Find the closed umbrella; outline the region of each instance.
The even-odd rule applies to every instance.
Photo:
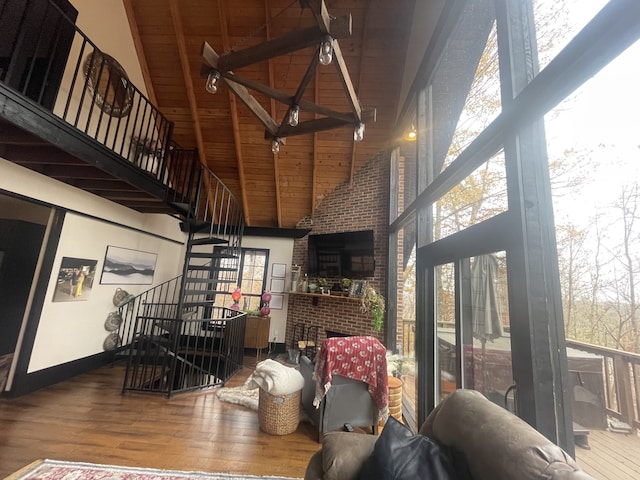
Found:
[[[491,341],[502,336],[504,332],[502,324],[497,284],[499,272],[497,257],[492,254],[476,256],[471,269],[471,311],[473,336],[481,341],[481,369],[484,381],[486,344],[487,340]]]

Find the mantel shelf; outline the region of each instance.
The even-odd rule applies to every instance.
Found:
[[[315,299],[320,298],[328,298],[340,300],[345,300],[359,302],[362,300],[358,297],[353,297],[338,295],[330,295],[316,293],[312,293],[296,292],[290,291],[289,294],[293,295],[311,297]]]

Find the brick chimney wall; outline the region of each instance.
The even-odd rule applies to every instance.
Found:
[[[344,183],[327,195],[317,204],[312,218],[306,217],[298,223],[297,228],[311,228],[310,234],[323,234],[365,230],[374,230],[375,275],[364,279],[386,297],[386,280],[388,245],[389,193],[389,157],[387,153],[382,152],[372,158],[355,173],[352,184]],[[290,294],[289,299],[286,333],[287,348],[293,345],[293,334],[295,325],[302,323],[307,327],[318,326],[318,346],[326,336],[326,330],[352,335],[372,335],[384,342],[383,331],[377,332],[371,326],[372,318],[370,314],[362,312],[360,301],[349,297],[329,296],[315,297]],[[293,263],[302,266],[302,278],[307,271],[307,236],[294,241]],[[341,279],[329,278],[329,285]]]

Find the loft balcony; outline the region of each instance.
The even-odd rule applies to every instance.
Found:
[[[76,11],[70,6],[65,11],[50,0],[35,2],[5,2],[0,11],[0,156],[24,167],[143,213],[176,213],[174,205],[192,202],[199,163],[196,151],[184,151],[171,142],[172,124],[129,79],[117,60],[104,53],[75,24]]]

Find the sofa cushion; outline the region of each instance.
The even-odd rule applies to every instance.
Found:
[[[365,463],[360,473],[360,480],[375,480],[434,479],[445,480],[458,478],[454,464],[452,452],[448,447],[442,446],[423,435],[414,435],[408,428],[393,417],[389,417],[371,455]]]
[[[357,480],[359,472],[363,464],[374,449],[374,446],[378,437],[374,435],[370,435],[350,432],[334,432],[326,435],[322,442],[322,470],[324,480]],[[308,478],[306,474],[304,478]]]
[[[440,403],[429,415],[419,432],[428,436],[441,444],[452,447],[464,454],[469,466],[471,473],[476,480],[535,480],[564,479],[579,480],[592,478],[580,469],[571,457],[524,421],[503,408],[493,403],[477,391],[465,390],[457,390]]]

